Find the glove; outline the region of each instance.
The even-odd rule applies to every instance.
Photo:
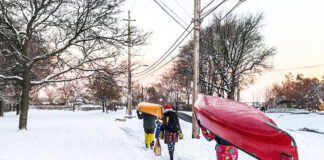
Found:
[[[162,121],[161,123],[158,119],[156,122],[157,125],[162,125]]]
[[[179,137],[181,141],[183,139],[183,135],[180,131]]]
[[[201,128],[202,132],[207,135],[211,134],[210,133],[210,131],[202,127]]]
[[[177,133],[180,139],[183,139],[183,135],[181,131],[178,131]]]

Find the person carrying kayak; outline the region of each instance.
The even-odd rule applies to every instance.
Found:
[[[217,160],[237,160],[238,158],[238,149],[231,144],[225,140],[215,135],[208,130],[204,128],[201,125],[201,130],[203,135],[207,141],[210,141],[215,140],[217,143],[215,147],[216,151],[216,154]]]
[[[139,119],[143,119],[143,124],[145,135],[145,144],[146,148],[149,148],[149,146],[152,150],[154,146],[154,133],[156,126],[156,121],[155,123],[156,118],[157,117],[146,113],[144,113],[137,111],[137,115]]]

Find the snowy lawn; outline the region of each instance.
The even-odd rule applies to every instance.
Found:
[[[0,118],[0,160],[104,160],[165,160],[169,159],[166,145],[162,142],[162,156],[156,157],[152,150],[146,150],[144,146],[144,133],[142,125],[142,121],[135,118],[129,119],[125,122],[115,121],[116,118],[123,118],[125,115],[125,111],[110,112],[106,114],[99,111],[79,112],[64,111],[30,110],[29,114],[28,131],[18,131],[18,117],[13,112],[5,113],[5,117]],[[314,159],[324,157],[324,135],[296,130],[300,128],[306,127],[323,131],[324,116],[318,115],[299,115],[277,114],[268,114],[281,127],[289,132],[297,141],[300,158],[302,160]],[[208,142],[203,139],[191,139],[191,124],[183,121],[180,121],[184,135],[184,139],[177,143],[175,149],[175,158],[183,160],[216,160],[215,148],[215,142]],[[241,151],[239,154],[239,160],[249,160],[253,159]]]
[[[299,159],[301,160],[324,159],[324,134],[321,134],[303,131],[298,130],[306,127],[306,128],[310,129],[324,133],[324,115],[320,115],[315,113],[307,114],[299,114],[279,113],[270,113],[266,115],[273,119],[277,124],[278,126],[288,132],[292,136],[293,136],[296,141],[298,149]]]

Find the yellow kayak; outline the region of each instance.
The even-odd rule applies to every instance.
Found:
[[[138,104],[137,109],[140,113],[141,112],[153,115],[160,119],[162,118],[163,110],[162,106],[158,104],[143,102],[142,102]]]

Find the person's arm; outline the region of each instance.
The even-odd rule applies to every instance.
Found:
[[[162,135],[159,134],[163,131],[161,131],[162,124],[158,119],[157,121],[157,126],[155,134],[155,138],[158,139],[162,139]]]
[[[181,127],[179,122],[179,118],[177,114],[177,120],[178,130],[182,133]]]
[[[176,115],[177,119],[178,131],[177,133],[180,139],[183,139],[183,135],[179,121],[179,119],[178,115]]]
[[[138,110],[137,111],[137,115],[139,119],[143,119],[143,114],[140,114]]]
[[[159,135],[159,139],[163,139],[164,137],[164,132],[166,125],[166,120],[165,115],[162,120],[162,123]]]
[[[166,120],[165,115],[162,120],[161,132],[162,130],[163,132],[166,126]]]
[[[213,134],[208,130],[202,127],[201,126],[201,130],[203,135],[207,141],[211,141],[215,139],[215,135]]]

